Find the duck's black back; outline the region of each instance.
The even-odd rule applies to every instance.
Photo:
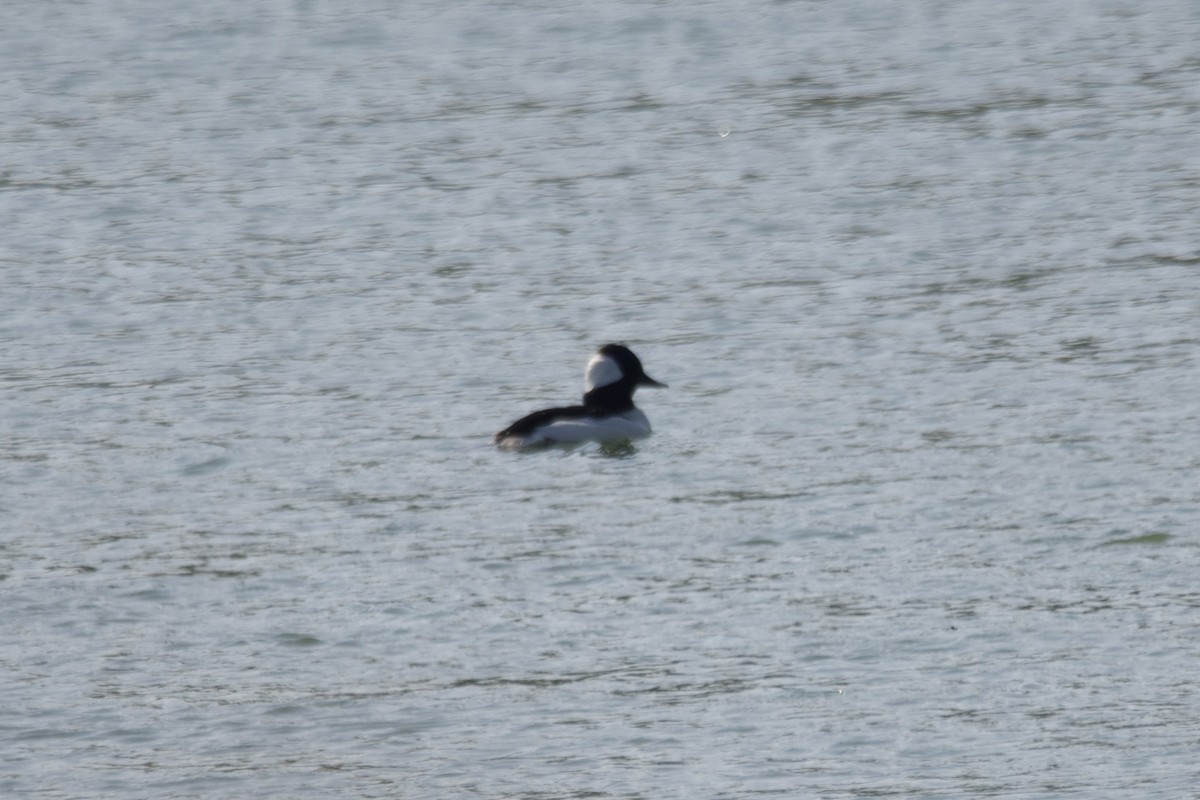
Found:
[[[510,436],[523,436],[533,432],[537,428],[558,419],[575,419],[589,416],[589,410],[584,406],[572,406],[539,410],[523,417],[495,435],[496,439],[500,439]]]

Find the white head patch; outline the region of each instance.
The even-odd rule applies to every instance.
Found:
[[[588,363],[585,374],[585,392],[614,383],[623,377],[623,373],[616,361],[605,355],[597,354]]]

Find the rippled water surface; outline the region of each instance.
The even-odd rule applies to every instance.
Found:
[[[1191,2],[483,2],[17,2],[0,11],[0,364],[0,795],[35,798],[866,798],[1184,798],[1200,783],[1200,529],[1200,243],[1200,7]],[[638,394],[657,433],[633,445],[501,454],[487,435],[536,407],[573,401],[592,350],[624,340],[671,389]]]

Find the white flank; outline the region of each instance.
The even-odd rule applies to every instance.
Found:
[[[589,441],[601,442],[645,437],[651,433],[651,427],[644,413],[635,408],[622,414],[598,419],[567,419],[553,422],[523,436],[509,436],[496,443],[501,449],[514,450],[526,447],[547,444],[568,444]]]

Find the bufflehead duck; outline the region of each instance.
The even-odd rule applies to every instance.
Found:
[[[634,406],[632,397],[638,385],[666,388],[665,384],[655,381],[646,374],[638,357],[627,348],[618,344],[609,344],[602,347],[588,363],[585,373],[585,391],[582,405],[541,410],[523,417],[495,435],[492,442],[504,449],[519,449],[535,445],[615,440],[643,437],[650,434],[651,428],[645,414]]]

